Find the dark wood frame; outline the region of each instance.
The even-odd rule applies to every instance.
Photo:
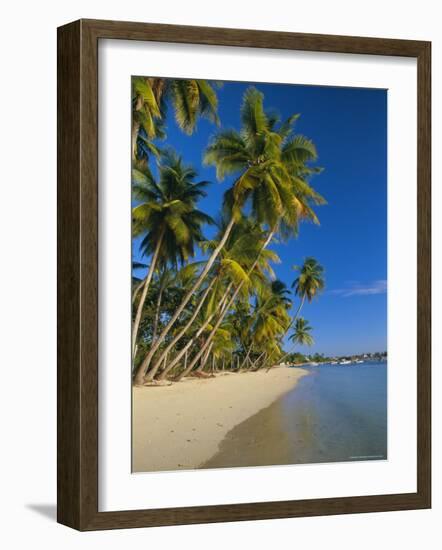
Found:
[[[58,461],[58,522],[80,530],[91,530],[263,519],[427,508],[431,507],[431,378],[430,366],[431,344],[430,213],[431,123],[431,42],[245,30],[90,20],[80,20],[58,28]],[[417,493],[241,504],[107,512],[98,512],[98,218],[97,127],[98,87],[98,39],[116,39],[345,53],[414,57],[418,67],[418,189],[417,198],[418,220],[418,311],[417,442]]]

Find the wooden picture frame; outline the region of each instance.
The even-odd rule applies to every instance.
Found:
[[[58,28],[58,461],[58,522],[82,531],[106,529],[217,522],[429,508],[431,504],[430,395],[431,272],[430,267],[430,199],[431,132],[430,81],[431,47],[430,42],[386,39],[227,29],[94,20],[80,20]],[[223,505],[107,512],[98,512],[98,185],[97,153],[98,133],[97,116],[98,94],[98,43],[99,39],[114,39],[293,50],[412,57],[417,59],[418,75],[418,190],[417,199],[418,221],[418,289],[417,464],[417,493],[410,493]]]

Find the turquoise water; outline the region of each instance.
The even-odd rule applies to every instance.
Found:
[[[387,363],[366,363],[351,366],[334,366],[328,365],[306,368],[309,374],[301,379],[295,388],[261,411],[232,430],[221,444],[219,452],[202,467],[207,468],[352,461],[367,460],[387,460]]]
[[[365,363],[360,365],[344,366],[327,366],[309,367],[310,375],[303,378],[295,389],[284,396],[281,400],[282,421],[286,429],[297,436],[296,462],[327,462],[353,460],[387,459],[387,363]]]

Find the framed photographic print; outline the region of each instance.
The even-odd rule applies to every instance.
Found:
[[[430,156],[430,42],[87,20],[80,20],[58,29],[58,522],[80,530],[89,530],[429,508],[431,504],[430,441]]]

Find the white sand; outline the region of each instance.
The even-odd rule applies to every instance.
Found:
[[[197,468],[213,456],[217,451],[220,443],[231,429],[269,405],[279,397],[293,388],[299,379],[308,372],[303,369],[279,367],[268,372],[219,374],[215,378],[201,379],[187,379],[171,386],[155,387],[133,387],[133,471],[138,472]]]

